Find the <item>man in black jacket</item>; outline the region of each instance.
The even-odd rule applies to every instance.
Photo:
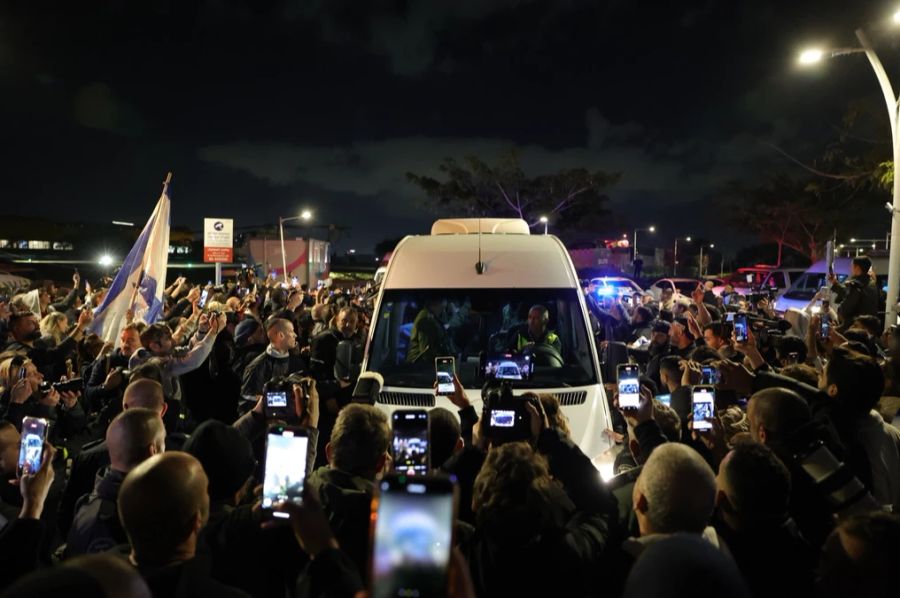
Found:
[[[243,597],[249,594],[215,581],[201,559],[196,558],[199,532],[207,521],[209,512],[208,479],[201,464],[192,456],[184,452],[174,451],[153,456],[136,467],[126,477],[120,489],[118,505],[120,518],[128,536],[131,549],[130,559],[136,566],[155,596],[206,596]]]
[[[856,257],[852,262],[850,278],[841,284],[835,275],[831,275],[829,279],[832,284],[831,290],[836,294],[836,300],[838,304],[838,314],[841,320],[842,329],[848,328],[857,316],[865,315],[878,316],[879,293],[869,273],[872,265],[871,260],[867,257]]]
[[[791,483],[790,473],[778,457],[766,446],[756,443],[740,443],[721,462],[717,479],[717,519],[715,527],[725,540],[752,593],[759,597],[777,594],[788,596],[804,596],[813,594],[813,571],[815,564],[815,554],[788,513]]]
[[[134,408],[123,412],[113,420],[106,432],[106,441],[110,458],[110,468],[98,474],[93,492],[81,498],[76,506],[74,520],[69,532],[66,550],[67,557],[76,555],[102,552],[128,542],[118,516],[116,501],[121,484],[128,472],[148,458],[165,450],[165,429],[157,412],[142,408]]]
[[[241,395],[245,397],[254,397],[262,394],[263,388],[266,382],[275,377],[286,377],[292,373],[298,372],[306,369],[302,358],[292,352],[296,345],[297,335],[291,322],[282,318],[270,318],[267,324],[267,334],[270,342],[264,353],[257,356],[245,369],[241,391]]]

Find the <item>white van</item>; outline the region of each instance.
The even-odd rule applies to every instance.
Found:
[[[534,304],[547,307],[550,317],[548,328],[558,335],[563,351],[544,363],[536,357],[527,380],[513,380],[514,395],[527,391],[555,394],[560,400],[563,413],[567,416],[573,439],[607,478],[612,471],[611,443],[604,432],[610,425],[610,415],[600,373],[598,356],[582,290],[569,254],[559,239],[551,235],[531,235],[527,222],[517,219],[458,219],[436,221],[429,236],[407,236],[396,246],[379,292],[362,366],[363,371],[376,371],[385,379],[378,406],[390,415],[395,409],[444,407],[456,414],[457,410],[447,398],[434,395],[435,367],[433,356],[410,363],[407,354],[414,319],[427,304],[439,300],[447,302],[442,320],[453,345],[457,372],[479,416],[482,408],[481,391],[487,372],[508,366],[510,331],[527,321],[527,312]]]
[[[791,308],[802,310],[806,308],[817,292],[824,286],[829,286],[827,280],[827,260],[819,260],[797,278],[788,289],[776,299],[774,307],[777,313],[782,314]],[[870,257],[876,273],[878,287],[886,294],[888,261],[887,257]],[[840,257],[834,259],[834,270],[839,280],[843,281],[850,275],[852,258]],[[883,309],[883,305],[878,309]]]

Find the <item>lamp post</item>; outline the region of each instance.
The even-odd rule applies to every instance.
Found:
[[[312,212],[309,210],[303,210],[299,216],[289,217],[279,217],[280,242],[281,248],[283,267],[283,274],[284,282],[288,283],[288,275],[287,271],[284,236],[284,223],[297,220],[301,220],[307,223],[312,217]]]
[[[646,228],[635,228],[633,232],[633,260],[636,260],[638,255],[637,246],[637,233],[640,231],[647,231],[651,233],[655,233],[655,226],[652,225]]]
[[[539,218],[539,222],[544,224],[544,235],[548,235],[548,217],[546,216],[542,216]]]
[[[705,246],[711,249],[715,247],[714,243],[707,245],[700,245],[699,266],[698,271],[701,279],[703,275],[703,251]]]
[[[685,237],[676,237],[675,239],[673,259],[673,277],[677,275],[677,268],[678,260],[677,262],[678,252],[678,242],[680,238],[687,242],[691,242],[691,236],[687,236]]]
[[[841,48],[825,51],[818,49],[807,50],[800,55],[800,63],[806,65],[818,62],[823,58],[859,53],[865,53],[877,79],[887,107],[891,130],[893,157],[893,203],[888,205],[891,215],[891,231],[890,236],[896,238],[900,233],[900,218],[896,217],[900,209],[900,134],[898,128],[900,101],[895,93],[889,78],[864,29],[860,28],[854,31],[861,47],[855,48]],[[888,287],[886,303],[885,330],[897,322],[897,310],[896,306],[900,289],[900,243],[892,243],[889,250]],[[894,23],[900,23],[900,10],[892,16]]]

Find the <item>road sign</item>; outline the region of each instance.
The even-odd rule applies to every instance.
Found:
[[[204,262],[208,263],[221,262],[229,263],[233,262],[233,219],[211,218],[204,218]]]

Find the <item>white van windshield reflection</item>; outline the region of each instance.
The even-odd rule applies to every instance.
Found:
[[[381,373],[387,386],[431,388],[435,378],[435,357],[455,356],[457,372],[464,386],[477,387],[484,383],[486,369],[496,374],[497,363],[522,362],[527,355],[532,370],[515,382],[517,386],[538,388],[588,385],[596,383],[597,378],[578,292],[574,289],[429,289],[401,290],[385,290],[375,324],[367,369]]]

